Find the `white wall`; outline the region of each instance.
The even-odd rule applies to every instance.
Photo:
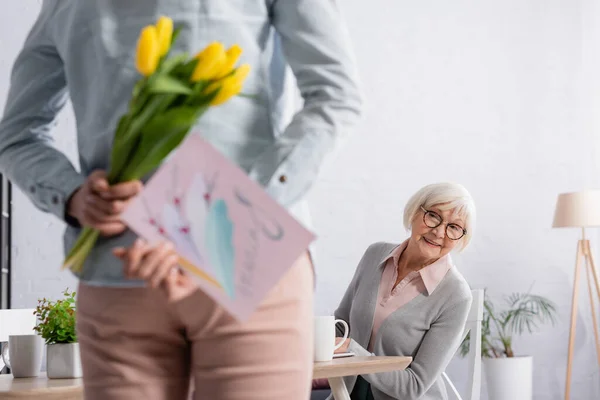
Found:
[[[402,226],[402,208],[411,194],[427,183],[445,180],[461,181],[472,193],[478,207],[478,229],[471,247],[455,261],[473,287],[487,287],[494,297],[529,289],[553,299],[560,309],[560,324],[515,340],[515,351],[535,356],[535,399],[556,399],[563,398],[568,331],[569,309],[577,231],[550,229],[557,193],[599,186],[598,149],[592,135],[599,136],[589,123],[589,97],[583,97],[583,88],[590,89],[582,70],[582,4],[573,0],[436,1],[389,2],[373,0],[367,8],[362,1],[344,2],[357,52],[367,97],[366,118],[357,134],[339,154],[336,165],[328,168],[311,197],[314,218],[320,237],[320,278],[317,289],[317,313],[333,312],[367,244],[378,240],[401,241],[406,236]],[[587,293],[583,291],[577,338],[572,399],[600,398],[600,376],[594,351]],[[457,360],[449,374],[464,384],[464,364]],[[586,49],[597,51],[594,41]]]
[[[310,197],[314,222],[319,235],[319,272],[316,313],[333,312],[365,247],[377,240],[401,241],[406,235],[401,225],[403,205],[412,193],[427,183],[444,180],[460,181],[471,190],[478,207],[478,228],[472,247],[454,259],[473,287],[487,287],[494,297],[529,289],[552,298],[559,306],[560,324],[515,340],[515,351],[535,356],[535,399],[558,399],[563,396],[568,330],[569,308],[577,231],[550,229],[556,196],[560,192],[599,186],[599,125],[593,116],[594,105],[600,105],[599,59],[596,55],[600,37],[590,13],[598,8],[591,0],[419,1],[407,2],[346,0],[342,5],[350,25],[366,94],[366,116],[358,131],[328,167]],[[65,287],[75,285],[68,274],[57,271],[62,257],[60,247],[61,223],[36,211],[19,192],[14,199],[13,260],[14,264],[13,303],[15,307],[33,306],[38,297],[57,294]],[[4,102],[10,66],[40,4],[31,0],[22,2],[6,2],[0,15],[0,97]],[[587,297],[581,296],[572,399],[600,398],[600,379],[594,353]],[[70,110],[63,113],[57,135],[59,146],[74,154],[73,118]],[[449,374],[462,386],[464,382],[464,361],[456,359]],[[597,244],[596,232],[589,232]]]
[[[62,222],[52,216],[39,212],[31,203],[26,196],[13,185],[12,246],[13,279],[12,284],[12,304],[14,308],[35,306],[37,298],[47,296],[58,296],[64,288],[76,289],[76,280],[68,273],[59,271],[62,260],[62,235],[64,226]],[[40,9],[41,1],[26,0],[17,2],[3,2],[0,18],[0,109],[4,108],[12,64],[22,45]],[[59,118],[59,126],[55,133],[57,147],[62,148],[74,161],[76,158],[76,145],[74,117],[69,103]]]

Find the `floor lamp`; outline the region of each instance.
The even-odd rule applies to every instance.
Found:
[[[579,292],[579,284],[581,268],[585,268],[594,329],[594,333],[597,357],[600,367],[600,341],[595,304],[596,295],[600,300],[600,283],[589,241],[585,238],[585,227],[600,227],[600,190],[589,190],[572,193],[564,193],[559,195],[557,200],[553,224],[554,228],[569,227],[576,227],[581,228],[582,236],[577,245],[571,312],[570,328],[568,348],[567,370],[565,394],[565,400],[570,400],[571,377],[576,327],[576,320]],[[595,295],[593,286],[594,284],[596,291]]]

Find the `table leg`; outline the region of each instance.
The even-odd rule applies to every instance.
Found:
[[[350,396],[348,391],[345,385],[342,377],[336,377],[334,378],[328,378],[329,384],[333,395],[333,399],[338,400],[350,400]]]

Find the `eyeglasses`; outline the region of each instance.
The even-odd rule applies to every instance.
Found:
[[[422,205],[420,208],[424,213],[423,217],[423,221],[427,227],[432,228],[436,228],[442,224],[443,220],[441,216],[435,212],[426,210]],[[452,240],[458,240],[462,238],[467,232],[464,228],[457,224],[451,223],[446,224],[445,232],[447,237]]]

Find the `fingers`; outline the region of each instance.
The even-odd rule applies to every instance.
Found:
[[[123,260],[126,258],[127,254],[127,249],[123,247],[117,247],[119,248],[114,248],[112,251],[113,255],[122,260]]]
[[[195,291],[197,287],[191,278],[182,272],[178,267],[179,257],[171,243],[165,242],[153,247],[148,246],[146,243],[139,239],[129,248],[120,247],[113,249],[113,254],[125,263],[124,270],[125,275],[131,279],[142,279],[146,281],[150,287],[155,288],[161,287],[165,291],[169,301],[176,301],[189,295]]]
[[[141,266],[138,271],[138,276],[142,279],[146,280],[153,287],[157,287],[173,268],[176,267],[178,260],[178,256],[174,249],[173,245],[169,243],[161,243],[145,256]]]
[[[91,227],[98,230],[102,236],[113,236],[123,233],[127,228],[125,224],[121,221],[119,216],[125,209],[128,200],[140,192],[142,188],[141,182],[135,181],[110,186],[106,177],[106,173],[101,170],[96,170],[91,173],[89,177],[82,193],[78,195],[77,204],[74,204],[78,220],[82,225]]]
[[[92,191],[99,194],[105,192],[109,189],[109,184],[106,178],[106,172],[102,170],[95,170],[89,175],[88,179],[88,183]]]
[[[106,223],[95,225],[94,228],[98,230],[101,236],[106,237],[110,237],[115,236],[121,234],[126,231],[127,227],[124,223],[118,222],[112,223]]]
[[[136,275],[140,278],[144,279],[148,279],[154,272],[164,258],[168,256],[170,248],[170,245],[165,243],[161,243],[149,251],[144,255],[143,261],[137,270]]]
[[[111,186],[105,191],[98,193],[102,198],[109,201],[119,201],[117,200],[125,201],[129,200],[134,197],[141,192],[143,186],[140,181],[130,181],[116,184]]]
[[[198,288],[191,278],[179,268],[175,267],[170,270],[163,282],[162,287],[165,289],[167,296],[169,302],[173,302],[178,301],[194,293]]]
[[[138,239],[130,249],[119,248],[113,249],[113,254],[125,262],[125,273],[129,278],[146,280],[152,288],[156,288],[167,278],[171,270],[177,266],[179,257],[175,251],[174,246],[170,243],[162,243],[157,246],[151,248]]]
[[[159,267],[155,271],[149,278],[150,286],[154,288],[159,287],[161,283],[164,279],[168,277],[172,270],[176,270],[177,264],[180,257],[176,254],[170,254],[160,263]]]
[[[113,215],[117,215],[124,211],[126,205],[125,201],[116,200],[116,201],[107,200],[103,198],[99,195],[92,192],[86,196],[85,200],[88,207],[93,209],[100,213],[108,216]]]
[[[127,200],[137,195],[142,189],[143,185],[139,180],[131,181],[109,185],[105,171],[97,170],[92,172],[88,178],[88,181],[91,191],[106,200]]]
[[[142,260],[145,255],[149,250],[148,246],[141,240],[137,239],[131,247],[127,250],[126,255],[124,260],[125,264],[124,271],[126,276],[130,278],[137,278],[139,269],[140,269]]]
[[[96,195],[89,195],[84,199],[85,204],[82,209],[80,222],[85,225],[91,226],[100,231],[103,236],[112,236],[121,233],[126,230],[126,226],[120,219],[120,211],[117,213],[108,213],[103,210],[108,210],[110,206]],[[119,210],[119,207],[112,207],[112,210]]]
[[[121,221],[120,220],[119,214],[106,214],[101,210],[97,208],[88,206],[84,209],[83,214],[85,220],[91,224],[97,225],[105,223],[117,222]]]
[[[165,292],[169,301],[173,301],[173,300],[177,299],[178,295],[179,277],[181,273],[177,267],[170,269],[167,274],[161,285]]]

